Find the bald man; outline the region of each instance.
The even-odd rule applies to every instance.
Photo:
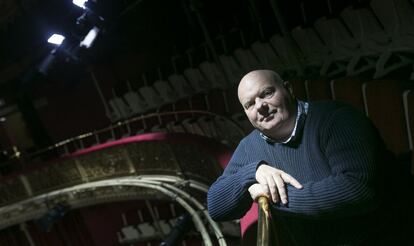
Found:
[[[241,79],[238,89],[239,100],[251,124],[256,128],[240,142],[222,175],[211,186],[208,193],[208,211],[212,218],[217,221],[239,219],[246,213],[255,199],[262,195],[269,197],[272,203],[271,208],[279,223],[290,236],[295,245],[358,245],[369,240],[374,235],[382,231],[385,221],[381,213],[384,189],[381,185],[385,185],[383,173],[385,164],[391,164],[392,158],[376,130],[368,119],[362,113],[347,105],[336,102],[307,102],[296,100],[289,82],[283,81],[277,73],[269,70],[257,70],[249,73]]]

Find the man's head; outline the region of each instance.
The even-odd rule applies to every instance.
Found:
[[[239,83],[238,92],[239,101],[242,105],[249,120],[253,126],[268,136],[276,140],[284,140],[289,137],[293,130],[295,123],[297,109],[291,86],[288,82],[284,82],[277,73],[270,70],[255,70],[245,75]]]

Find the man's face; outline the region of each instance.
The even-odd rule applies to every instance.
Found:
[[[293,129],[296,109],[295,106],[295,102],[289,90],[290,88],[288,82],[275,81],[267,76],[254,76],[250,78],[243,79],[239,86],[239,91],[238,89],[240,103],[241,103],[249,120],[253,126],[268,136],[277,138],[288,132],[290,134]]]

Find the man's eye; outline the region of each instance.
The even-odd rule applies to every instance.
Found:
[[[272,90],[266,90],[263,92],[263,96],[267,98],[271,97],[273,95],[274,91]]]
[[[244,106],[245,109],[248,109],[252,107],[253,105],[253,103],[246,103]]]

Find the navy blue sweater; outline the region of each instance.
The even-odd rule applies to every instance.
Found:
[[[294,177],[303,185],[303,189],[297,189],[287,184],[288,205],[274,204],[273,208],[284,217],[308,219],[347,219],[365,215],[377,209],[380,204],[380,189],[382,164],[388,156],[383,143],[378,133],[369,120],[360,112],[347,105],[334,102],[309,103],[309,109],[301,135],[296,142],[287,144],[269,143],[262,138],[257,130],[253,131],[240,142],[224,172],[209,189],[208,196],[208,212],[214,220],[228,220],[241,218],[251,206],[252,200],[247,189],[256,182],[255,177],[255,172],[259,164],[264,161],[270,165],[284,171]]]

